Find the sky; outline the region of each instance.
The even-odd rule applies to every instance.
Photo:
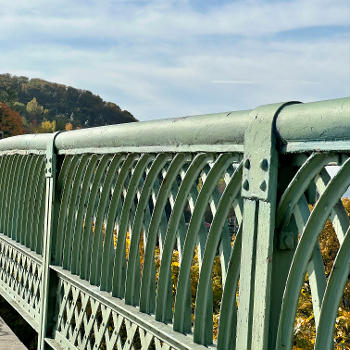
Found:
[[[0,73],[8,73],[52,81],[91,91],[129,111],[140,120],[156,119],[254,108],[262,104],[294,100],[305,102],[348,96],[350,85],[349,78],[350,30],[350,0],[344,0],[215,0],[97,0],[30,0],[0,0]]]

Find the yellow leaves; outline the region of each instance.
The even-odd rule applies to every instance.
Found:
[[[26,106],[26,110],[30,115],[35,116],[39,116],[48,112],[48,110],[44,109],[45,108],[38,103],[36,98],[35,97],[30,101],[28,102]]]
[[[346,310],[341,307],[339,309],[338,315],[339,315],[336,319],[336,327],[337,329],[341,328],[345,328],[346,332],[347,330],[350,338],[350,311]]]
[[[56,121],[54,120],[51,122],[47,120],[44,120],[36,130],[36,133],[51,133],[55,131],[56,129]]]
[[[72,123],[66,123],[65,126],[65,130],[68,131],[72,130],[73,128],[73,127]]]
[[[294,328],[294,341],[293,350],[300,350],[313,349],[316,337],[316,329],[311,296],[311,290],[308,281],[308,276],[307,274],[301,290]],[[344,297],[339,308],[335,326],[335,350],[350,350],[350,302],[345,300],[350,300],[350,284],[347,283],[344,293]],[[216,256],[214,260],[212,270],[213,312],[212,320],[213,324],[213,335],[214,341],[217,337],[218,333],[221,301],[223,289],[222,282],[222,275],[220,257]],[[328,220],[319,238],[320,246],[325,266],[326,274],[329,274],[333,265],[339,246],[337,238],[331,222]],[[199,262],[197,249],[195,249],[190,270],[191,284],[191,306],[193,312],[195,308],[197,289],[199,278]],[[171,277],[173,301],[173,308],[175,298],[181,262],[180,261],[180,254],[177,249],[173,249],[171,261]],[[153,257],[155,265],[155,279],[157,284],[161,259],[160,244],[156,244]],[[139,255],[141,271],[141,276],[144,262],[144,238],[143,233],[140,235],[139,250]],[[125,248],[127,260],[129,255],[131,236],[127,231]],[[350,199],[342,199],[344,205],[349,215],[350,211]],[[114,247],[116,247],[118,237],[116,229],[113,232]],[[200,180],[197,185],[199,190],[203,187]],[[232,244],[234,243],[235,235],[232,235]]]
[[[313,349],[314,344],[316,337],[316,330],[311,297],[311,292],[307,274],[304,283],[302,287],[298,305],[297,315],[294,326],[294,345],[293,350],[304,349]],[[347,282],[341,302],[339,307],[334,330],[335,350],[350,350],[350,283]],[[339,243],[331,221],[329,219],[319,237],[320,247],[327,277],[328,277],[332,269],[336,255],[339,249]],[[350,216],[350,198],[342,198],[342,202],[349,216]]]

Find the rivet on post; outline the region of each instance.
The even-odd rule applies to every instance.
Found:
[[[249,189],[249,184],[248,180],[244,180],[243,185],[242,186],[244,190],[248,191]]]
[[[267,181],[263,180],[260,185],[260,189],[263,191],[265,191],[267,187],[266,182]]]
[[[292,232],[286,231],[282,231],[281,234],[280,240],[279,249],[284,250],[293,250],[296,246],[297,241],[296,240],[295,234]]]
[[[268,160],[266,159],[262,159],[264,160],[261,160],[260,164],[260,168],[265,171],[269,170],[268,169]]]

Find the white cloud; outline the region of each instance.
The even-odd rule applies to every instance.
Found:
[[[311,0],[279,1],[237,1],[223,5],[212,7],[207,12],[197,11],[189,6],[187,2],[158,1],[138,2],[118,2],[96,1],[92,2],[54,1],[35,1],[31,2],[18,0],[13,2],[5,2],[2,7],[2,29],[10,33],[16,27],[16,31],[25,33],[28,27],[35,33],[42,33],[69,38],[83,36],[97,38],[119,39],[139,36],[143,38],[160,38],[178,41],[181,35],[229,35],[258,36],[306,27],[315,26],[348,25],[348,6],[347,1],[339,0],[335,3],[331,0]]]
[[[349,93],[349,44],[344,35],[332,35],[321,38],[291,38],[287,40],[275,35],[287,30],[301,29],[307,27],[348,25],[347,13],[349,5],[347,1],[313,0],[278,1],[270,2],[258,0],[238,1],[219,6],[213,6],[200,10],[193,8],[190,1],[88,1],[21,1],[4,2],[0,7],[0,43],[3,48],[0,58],[0,65],[3,71],[55,81],[92,91],[134,113],[137,118],[144,119],[214,112],[244,108],[252,108],[260,104],[295,99],[305,101],[344,96]]]

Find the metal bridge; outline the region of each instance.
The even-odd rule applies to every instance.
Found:
[[[349,218],[340,200],[350,184],[350,98],[303,104],[295,102],[267,105],[252,110],[109,126],[51,134],[23,135],[0,140],[0,293],[27,321],[38,333],[38,349],[196,349],[280,350],[292,348],[294,323],[301,287],[308,272],[317,332],[314,349],[322,350],[334,348],[333,332],[339,303],[350,272],[350,245]],[[326,279],[318,238],[327,220],[333,224],[340,246],[332,271]],[[221,288],[219,298],[220,311],[216,321],[213,312],[213,265],[218,266]],[[327,169],[333,164],[336,174],[331,177]],[[194,283],[193,269],[197,271],[198,281]]]

